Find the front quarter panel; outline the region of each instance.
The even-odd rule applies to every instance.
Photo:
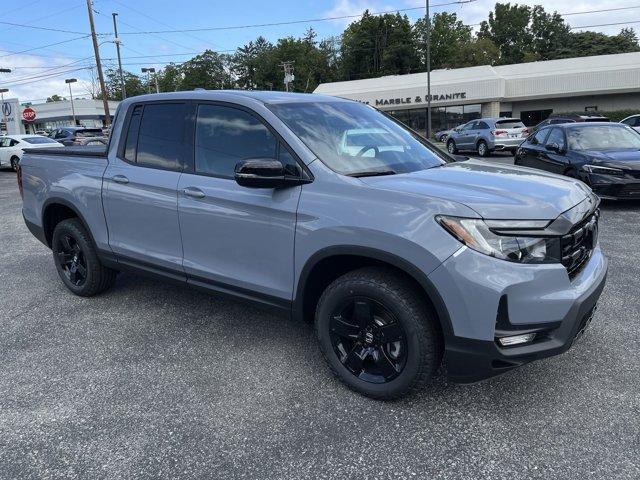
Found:
[[[341,176],[331,171],[316,160],[312,164],[315,182],[303,187],[299,206],[296,230],[295,263],[296,292],[301,274],[312,257],[319,252],[329,249],[338,253],[342,247],[346,252],[358,247],[396,257],[416,268],[426,276],[461,247],[460,243],[447,233],[436,221],[434,217],[443,213],[462,216],[477,217],[476,213],[467,207],[447,200],[387,190],[374,189],[368,186],[360,179]]]

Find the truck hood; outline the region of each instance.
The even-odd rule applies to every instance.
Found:
[[[413,194],[442,198],[464,204],[486,219],[526,219],[553,220],[591,195],[590,189],[580,181],[528,168],[504,165],[475,160],[451,163],[442,166],[406,174],[361,178],[365,183],[374,188],[407,192]]]

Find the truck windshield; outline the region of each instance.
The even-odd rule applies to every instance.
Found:
[[[356,102],[311,102],[272,104],[268,106],[308,147],[320,160],[333,170],[344,175],[360,176],[414,172],[442,165],[447,161],[425,145],[424,141],[398,123],[372,108]]]

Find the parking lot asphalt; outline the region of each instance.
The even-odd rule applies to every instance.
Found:
[[[21,203],[13,172],[0,172],[0,478],[274,478],[343,479],[347,478],[440,479],[640,479],[640,252],[640,204],[616,203],[603,205],[601,244],[610,261],[609,279],[591,328],[569,352],[473,385],[454,385],[440,375],[428,390],[397,402],[369,400],[343,387],[325,368],[311,327],[203,293],[125,274],[120,275],[114,289],[95,298],[80,298],[69,293],[58,278],[49,251],[28,233],[20,214]]]

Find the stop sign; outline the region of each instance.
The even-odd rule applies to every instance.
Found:
[[[36,118],[36,111],[29,107],[27,107],[22,111],[22,116],[25,121],[30,122],[34,121]]]

